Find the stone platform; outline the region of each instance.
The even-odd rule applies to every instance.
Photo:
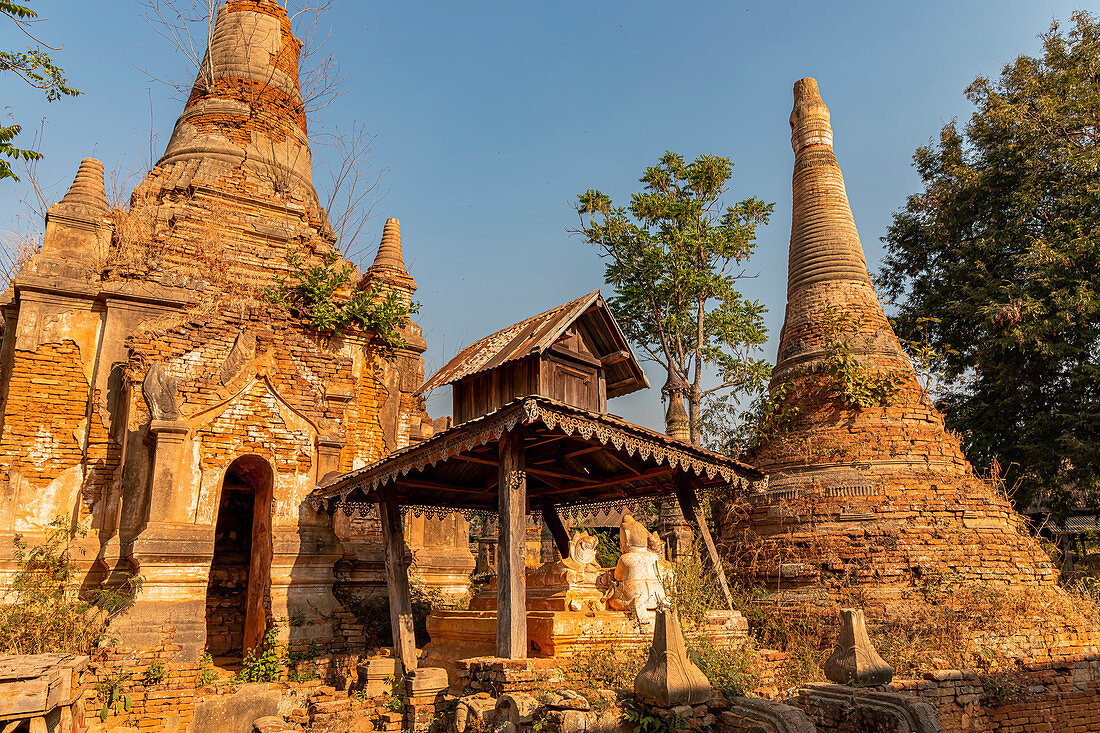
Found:
[[[571,611],[527,610],[528,655],[537,658],[560,658],[580,655],[589,650],[645,651],[652,641],[653,629],[651,624],[641,624],[627,611]],[[446,668],[454,681],[455,663],[460,659],[495,655],[496,623],[496,610],[434,610],[427,620],[427,628],[432,641],[425,646],[422,665]],[[742,643],[748,636],[748,621],[738,611],[710,611],[704,626],[684,628],[688,639],[705,638],[715,645],[734,645]]]

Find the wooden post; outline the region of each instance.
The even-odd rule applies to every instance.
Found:
[[[401,664],[401,677],[416,669],[416,647],[413,626],[413,619],[407,569],[405,563],[403,523],[393,487],[388,485],[381,490],[380,514],[384,548],[386,579],[395,658]]]
[[[497,550],[498,598],[496,652],[497,657],[509,659],[526,659],[527,638],[525,594],[526,498],[525,454],[522,430],[518,425],[513,431],[502,434],[499,444],[499,479],[498,486],[499,536]]]
[[[548,500],[542,501],[542,514],[547,527],[553,537],[563,559],[568,558],[570,541],[568,532],[555,506]]]
[[[722,562],[712,537],[704,514],[687,473],[678,467],[674,473],[674,490],[683,515],[694,520],[705,543],[709,564],[717,577],[721,588],[726,599],[729,610],[734,610],[732,594],[726,576]]]

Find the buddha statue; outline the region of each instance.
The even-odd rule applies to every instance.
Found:
[[[603,574],[598,585],[606,587],[604,597],[608,610],[633,611],[639,620],[647,625],[653,622],[657,608],[665,602],[666,596],[662,579],[663,573],[660,540],[629,514],[625,514],[620,525],[620,546],[622,553],[614,569]]]
[[[561,610],[582,611],[585,607],[598,606],[601,600],[601,594],[596,587],[596,580],[602,570],[596,562],[597,538],[585,531],[573,535],[569,544],[569,557],[546,563],[527,572],[527,609],[532,610]]]

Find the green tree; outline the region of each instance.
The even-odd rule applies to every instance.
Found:
[[[49,46],[32,33],[33,23],[40,21],[37,15],[30,7],[7,0],[0,0],[0,16],[12,21],[16,26],[32,43],[23,51],[0,51],[0,72],[12,72],[32,87],[42,90],[48,102],[56,101],[64,96],[77,97],[82,92],[70,86],[60,67],[56,65],[48,52],[60,50],[60,47]],[[6,126],[0,125],[0,155],[13,160],[36,160],[42,157],[38,151],[21,148],[14,142],[22,128],[17,123]],[[19,180],[8,162],[0,158],[0,179],[9,178]]]
[[[1089,13],[1076,12],[1067,30],[1054,23],[1042,39],[1041,57],[1022,56],[1005,66],[997,80],[978,77],[965,92],[976,109],[962,130],[954,120],[913,156],[925,190],[908,198],[883,239],[888,251],[881,274],[886,293],[900,302],[896,325],[900,337],[935,348],[946,376],[938,402],[952,427],[960,432],[969,458],[979,466],[999,465],[1021,508],[1040,496],[1055,510],[1065,512],[1076,499],[1100,495],[1100,120],[1100,25]]]
[[[729,158],[703,154],[688,164],[678,153],[666,152],[654,166],[647,167],[640,180],[644,190],[632,195],[629,207],[615,207],[610,197],[594,189],[578,195],[579,231],[589,243],[597,246],[606,260],[605,280],[616,292],[608,303],[628,338],[669,374],[688,384],[688,408],[693,442],[699,443],[704,401],[730,395],[748,394],[761,388],[770,369],[767,362],[755,356],[766,339],[763,304],[743,298],[736,283],[747,275],[743,267],[755,248],[757,228],[767,223],[774,206],[754,197],[727,206],[723,201],[733,170]],[[717,374],[717,383],[703,388],[703,377],[708,368]]]

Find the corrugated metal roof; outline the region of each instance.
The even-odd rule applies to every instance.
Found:
[[[508,362],[542,352],[552,346],[563,333],[593,305],[598,304],[607,309],[598,289],[583,296],[509,326],[464,348],[420,387],[420,393],[459,381],[474,374],[494,368]],[[620,329],[608,313],[605,320],[610,338],[616,342],[615,350],[621,349],[630,352],[631,370],[636,373],[637,383],[608,396],[615,396],[649,386],[645,377]]]
[[[1048,526],[1050,531],[1055,534],[1070,534],[1100,531],[1100,519],[1095,515],[1079,515],[1068,517],[1063,523],[1053,519],[1050,520]]]

